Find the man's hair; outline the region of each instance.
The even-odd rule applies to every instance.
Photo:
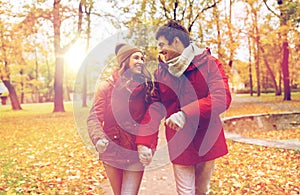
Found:
[[[160,27],[156,33],[156,39],[157,41],[160,36],[164,36],[167,39],[169,43],[167,44],[171,45],[175,37],[178,37],[185,47],[186,47],[190,44],[190,40],[189,33],[184,26],[183,26],[176,21],[174,20],[170,20],[169,22],[164,25]]]

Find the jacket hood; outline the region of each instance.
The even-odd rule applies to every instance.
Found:
[[[208,50],[204,50],[202,54],[196,55],[193,60],[189,66],[186,71],[190,71],[200,67],[201,66],[206,63],[207,63],[208,57],[209,55],[210,57],[210,52]]]

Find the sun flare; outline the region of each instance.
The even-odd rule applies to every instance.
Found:
[[[66,62],[70,68],[72,70],[76,72],[80,69],[82,63],[85,57],[85,49],[84,51],[85,45],[83,41],[77,41],[69,50],[64,56],[64,58]]]

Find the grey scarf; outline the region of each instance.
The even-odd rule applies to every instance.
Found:
[[[196,45],[192,44],[189,45],[189,46],[184,49],[181,55],[170,60],[165,63],[167,63],[169,68],[168,69],[169,73],[178,78],[181,76],[188,67],[196,55],[198,55],[202,53],[203,51],[203,49],[198,48]]]

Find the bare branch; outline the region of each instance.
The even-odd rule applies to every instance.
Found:
[[[168,19],[170,19],[170,17],[168,15],[168,11],[166,7],[165,1],[160,0],[161,3],[163,7],[165,17]]]
[[[82,26],[83,12],[82,8],[83,4],[83,1],[85,0],[80,0],[79,6],[78,9],[78,32],[81,32],[82,30]]]
[[[85,4],[85,0],[80,0],[78,10],[78,28],[77,26],[78,31],[75,36],[67,45],[63,46],[61,51],[64,53],[66,53],[75,42],[77,41],[81,34],[82,28],[82,23],[83,13],[83,9],[82,11],[83,6],[87,6]]]
[[[189,8],[190,16],[188,18],[188,26],[190,26],[192,18],[193,18],[193,10],[194,0],[189,0]]]
[[[35,16],[38,18],[41,18],[52,21],[52,14],[50,10],[37,11],[39,10],[43,10],[41,9],[37,9],[35,12],[35,14],[40,13],[40,14]]]
[[[263,1],[266,6],[268,10],[276,16],[280,18],[280,15],[276,14],[275,11],[274,11],[268,6],[267,1],[268,0],[263,0]]]
[[[174,20],[176,20],[176,12],[179,2],[178,4],[178,0],[176,0],[174,4],[174,11],[173,9],[174,13],[173,12],[174,15]]]
[[[215,2],[211,5],[204,8],[200,11],[198,13],[194,19],[192,21],[188,28],[188,31],[191,32],[191,29],[194,24],[202,12],[203,13],[205,11],[214,7],[219,3],[221,2],[221,0],[217,0],[219,1]]]
[[[184,8],[182,12],[182,17],[181,19],[182,21],[185,15],[185,12],[187,8],[187,0],[185,0],[185,4]]]

